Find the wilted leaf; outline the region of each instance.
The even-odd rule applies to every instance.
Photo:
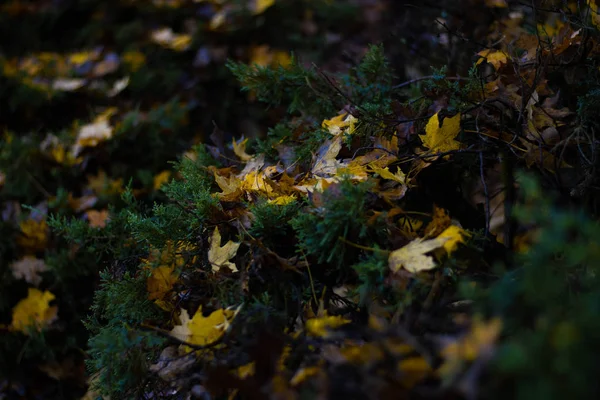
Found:
[[[212,272],[218,272],[222,267],[226,267],[236,273],[238,270],[234,263],[229,260],[235,256],[240,245],[240,243],[236,243],[230,240],[223,246],[221,246],[221,236],[218,227],[216,227],[209,241],[211,247],[208,252],[208,257],[209,261],[212,266]]]
[[[11,329],[17,331],[27,334],[31,328],[35,329],[39,331],[48,325],[56,319],[58,308],[48,304],[56,297],[51,292],[47,291],[43,292],[34,288],[29,288],[27,298],[23,299],[13,308]]]

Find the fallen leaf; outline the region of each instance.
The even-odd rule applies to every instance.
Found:
[[[430,270],[436,267],[432,257],[425,254],[442,247],[449,238],[436,238],[428,240],[415,239],[403,247],[390,253],[388,260],[390,269],[394,272],[398,272],[402,267],[412,273]]]
[[[322,127],[328,130],[330,134],[336,136],[342,134],[342,133],[350,135],[350,134],[354,133],[356,123],[359,121],[352,115],[348,113],[343,113],[328,120],[324,120],[322,123]]]
[[[479,52],[478,55],[482,57],[476,63],[477,66],[484,61],[484,60],[493,65],[496,70],[498,70],[504,65],[508,63],[508,55],[502,51],[486,49]]]
[[[240,308],[234,309],[217,309],[208,316],[204,318],[201,307],[199,307],[191,320],[186,309],[182,309],[179,317],[181,324],[175,326],[171,331],[171,335],[176,338],[189,344],[205,346],[213,343],[221,338],[229,328],[230,324],[237,314]]]
[[[45,220],[37,221],[33,219],[28,219],[20,223],[21,234],[17,238],[17,243],[23,248],[29,251],[34,252],[44,250],[46,247],[48,239],[48,227]]]
[[[72,152],[76,158],[84,147],[95,147],[100,143],[112,138],[113,132],[113,127],[109,124],[109,119],[113,114],[117,112],[117,108],[111,107],[95,118],[95,119],[92,123],[82,126],[78,133],[77,139],[72,151]]]
[[[276,0],[254,0],[253,14],[255,15],[262,14],[267,9],[274,5],[275,1]]]
[[[238,272],[238,270],[234,263],[229,260],[235,256],[240,245],[240,243],[236,243],[230,240],[223,246],[220,245],[221,241],[221,236],[218,227],[216,227],[209,241],[210,245],[210,248],[208,252],[208,259],[212,267],[212,272],[218,272],[222,267],[226,267],[234,272]]]
[[[164,47],[177,51],[184,51],[188,49],[191,44],[191,36],[186,34],[175,34],[172,29],[167,27],[168,28],[163,28],[153,31],[151,35],[151,39],[156,43]]]
[[[425,147],[437,153],[450,151],[459,149],[461,145],[458,141],[454,140],[460,131],[460,123],[461,115],[459,114],[453,117],[448,117],[444,119],[441,128],[439,124],[439,113],[437,113],[430,118],[426,127],[426,135],[419,135]]]
[[[47,266],[43,259],[39,259],[33,256],[28,255],[10,265],[13,275],[17,279],[23,279],[34,286],[38,286],[41,282],[43,278],[38,274],[47,270]]]
[[[243,161],[248,161],[253,158],[252,157],[252,156],[246,153],[246,146],[248,141],[247,137],[246,139],[240,139],[240,140],[236,142],[235,139],[232,142],[234,153]]]
[[[379,167],[373,163],[368,165],[373,173],[377,173],[381,178],[398,182],[404,185],[406,182],[406,177],[400,168],[394,173],[390,172],[388,167],[382,168]]]
[[[321,317],[313,318],[307,320],[305,325],[307,333],[314,336],[323,337],[327,335],[327,331],[341,326],[351,322],[350,320],[342,318],[341,316],[325,316]]]
[[[457,249],[459,243],[465,243],[464,236],[470,236],[470,234],[465,231],[461,228],[455,225],[451,225],[442,232],[436,239],[447,239],[443,245],[444,248],[449,255]]]
[[[159,190],[165,183],[169,182],[169,179],[171,175],[171,171],[167,170],[165,170],[154,176],[153,181],[153,186],[154,190]]]
[[[171,291],[174,285],[178,281],[179,274],[175,272],[175,265],[168,266],[164,265],[153,269],[151,275],[148,277],[147,282],[148,299],[153,300],[162,299],[167,293]]]
[[[56,319],[58,310],[57,306],[50,306],[49,303],[56,298],[51,292],[47,291],[43,292],[34,288],[29,288],[27,298],[23,299],[13,308],[12,317],[11,329],[28,335],[31,328],[40,331]]]

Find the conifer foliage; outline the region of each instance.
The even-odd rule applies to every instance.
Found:
[[[594,1],[514,2],[510,0],[442,2],[437,7],[398,7],[401,2],[269,1],[194,1],[92,2],[47,5],[17,1],[3,7],[5,21],[49,35],[43,49],[24,33],[23,47],[9,46],[1,52],[2,105],[10,108],[0,151],[0,235],[0,314],[3,331],[0,394],[68,398],[435,398],[553,398],[597,396],[594,350],[599,346],[598,306],[597,141],[595,137],[600,54],[598,7]],[[58,19],[78,35],[63,39],[49,27]],[[361,49],[341,55],[335,48]],[[406,20],[402,26],[385,12]],[[429,58],[408,56],[425,51]],[[366,45],[374,36],[383,43]]]

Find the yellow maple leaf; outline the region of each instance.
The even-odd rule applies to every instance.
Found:
[[[247,137],[246,139],[241,139],[238,141],[232,140],[233,149],[235,154],[243,161],[248,161],[253,158],[252,157],[252,156],[246,153],[246,146],[248,141]]]
[[[389,167],[382,168],[373,163],[372,162],[369,166],[372,172],[376,173],[384,179],[391,180],[398,182],[404,185],[406,182],[406,177],[402,170],[398,168],[397,172],[395,174],[389,171]]]
[[[241,189],[249,191],[257,191],[269,195],[273,193],[274,189],[266,178],[263,172],[252,171],[246,175],[240,186]]]
[[[175,271],[175,265],[166,266],[168,265],[163,265],[153,269],[151,275],[148,277],[147,282],[148,300],[160,300],[171,290],[178,279],[178,275]]]
[[[327,331],[333,329],[351,322],[351,321],[340,316],[323,316],[321,317],[312,318],[307,320],[305,325],[307,333],[314,336],[323,337],[327,335]]]
[[[50,306],[49,303],[56,298],[51,292],[47,291],[43,292],[34,288],[29,288],[27,298],[23,299],[13,308],[11,330],[19,331],[25,334],[29,334],[29,330],[32,328],[39,331],[48,325],[56,319],[58,310],[57,306]]]
[[[478,55],[483,58],[480,58],[476,63],[477,66],[485,60],[489,63],[493,65],[496,70],[498,70],[504,65],[508,63],[508,55],[503,51],[487,49],[479,52]]]
[[[425,254],[439,248],[443,247],[448,238],[436,238],[428,240],[415,239],[403,247],[390,253],[388,260],[389,267],[393,272],[397,272],[401,267],[412,273],[430,270],[436,267],[432,257]]]
[[[459,149],[461,145],[458,141],[454,140],[460,131],[460,123],[461,115],[459,114],[453,117],[445,118],[440,128],[438,112],[430,118],[426,127],[426,135],[419,135],[422,141],[424,146],[436,153],[445,152]]]
[[[322,127],[328,130],[330,134],[336,136],[342,133],[348,134],[352,134],[354,132],[356,123],[359,120],[352,115],[345,112],[341,114],[328,120],[324,120],[322,123]]]
[[[465,231],[461,228],[452,224],[451,226],[447,227],[444,231],[437,236],[437,239],[447,239],[443,246],[446,251],[449,255],[457,249],[459,243],[465,243],[464,236],[470,236],[470,234]]]
[[[279,205],[287,205],[292,203],[296,201],[296,197],[292,195],[282,195],[270,200],[266,201],[270,204]]]
[[[46,221],[44,220],[37,221],[33,219],[28,219],[20,223],[21,235],[17,237],[17,243],[26,250],[33,252],[43,250],[46,248],[48,237],[48,227]]]
[[[234,263],[229,260],[235,256],[240,245],[240,243],[236,243],[230,240],[223,246],[221,246],[221,236],[218,227],[216,227],[209,241],[210,245],[210,248],[208,252],[208,259],[212,267],[212,272],[218,272],[222,267],[226,267],[236,273],[238,270]]]
[[[202,307],[199,308],[191,319],[186,309],[182,309],[179,317],[181,324],[174,326],[170,333],[174,337],[190,344],[204,346],[211,344],[220,339],[229,328],[231,323],[239,311],[240,307],[236,309],[219,309],[212,312],[209,316],[205,317],[202,312]]]

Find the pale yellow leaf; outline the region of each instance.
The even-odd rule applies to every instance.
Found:
[[[436,238],[428,240],[415,239],[403,247],[390,253],[388,260],[390,269],[394,272],[398,272],[401,267],[412,273],[416,273],[433,269],[436,265],[432,257],[425,254],[439,248],[443,247],[448,238]]]
[[[210,248],[208,252],[208,258],[214,272],[218,272],[222,267],[226,267],[236,273],[238,270],[234,263],[229,260],[235,256],[240,245],[240,243],[236,243],[230,240],[223,246],[221,246],[221,236],[218,227],[216,227],[209,241],[210,243]]]
[[[47,270],[47,267],[43,259],[39,259],[33,256],[24,256],[24,257],[10,265],[13,275],[17,279],[23,279],[34,286],[38,286],[41,282],[42,278],[39,274]]]

